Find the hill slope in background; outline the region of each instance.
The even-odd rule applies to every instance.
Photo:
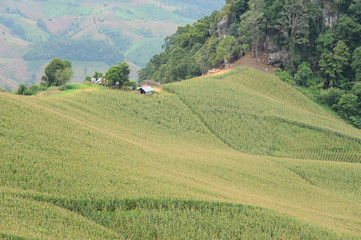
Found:
[[[126,60],[138,66],[133,69],[134,73],[149,60],[151,56],[161,51],[163,40],[166,36],[174,33],[179,25],[186,25],[216,9],[220,9],[224,5],[224,0],[219,0],[210,2],[202,0],[193,1],[181,0],[170,0],[164,1],[148,0],[126,1],[91,1],[87,0],[77,1],[70,0],[65,2],[60,0],[42,1],[31,0],[27,1],[10,1],[6,0],[0,2],[0,87],[14,89],[22,82],[28,85],[39,82],[45,65],[52,59],[56,57],[66,58],[75,62],[75,81],[80,81],[87,75],[91,75],[96,71],[105,72],[109,67],[120,61]],[[147,52],[143,55],[139,55],[139,52]],[[133,79],[138,78],[134,74]]]
[[[327,112],[276,78],[253,70],[241,68],[225,75],[196,79],[168,85],[162,93],[151,97],[140,95],[135,92],[123,92],[105,89],[83,91],[52,97],[26,97],[0,93],[0,161],[0,192],[2,213],[0,224],[0,237],[16,237],[52,239],[76,238],[85,232],[89,238],[103,239],[116,238],[163,239],[170,238],[224,239],[233,236],[240,238],[295,239],[358,239],[361,235],[361,197],[360,132]],[[215,104],[214,99],[223,104]],[[268,83],[275,87],[267,88]]]

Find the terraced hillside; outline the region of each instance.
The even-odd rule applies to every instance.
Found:
[[[251,70],[240,69],[227,75],[191,80],[166,86],[162,93],[154,96],[145,96],[132,92],[122,92],[104,89],[87,89],[51,97],[26,97],[0,93],[0,211],[0,239],[72,239],[76,238],[99,239],[182,239],[186,238],[209,239],[358,239],[361,235],[361,166],[359,162],[360,132],[328,113],[272,76]],[[273,141],[277,142],[277,149],[272,148]]]

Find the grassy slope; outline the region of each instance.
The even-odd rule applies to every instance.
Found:
[[[352,177],[343,175],[346,169],[358,168],[359,164],[340,163],[328,169],[329,162],[312,161],[327,170],[327,174],[307,165],[307,161],[251,155],[236,151],[225,144],[207,128],[196,113],[196,104],[191,110],[175,95],[165,93],[152,97],[140,96],[136,93],[105,90],[93,90],[52,97],[24,97],[0,93],[0,176],[2,206],[14,213],[0,222],[0,232],[4,235],[24,236],[31,238],[45,232],[50,233],[43,238],[70,238],[77,235],[80,228],[92,228],[93,220],[98,223],[90,238],[108,238],[113,234],[119,234],[124,237],[135,235],[139,239],[154,231],[162,238],[170,234],[172,226],[177,225],[180,231],[195,237],[199,227],[210,236],[222,238],[222,232],[217,230],[230,226],[229,231],[241,231],[246,239],[261,231],[264,238],[281,238],[284,234],[297,239],[338,238],[330,232],[311,227],[303,223],[261,210],[250,209],[244,218],[245,211],[239,211],[237,206],[227,210],[227,206],[223,206],[219,214],[212,214],[203,209],[214,209],[212,203],[201,202],[201,207],[192,210],[193,203],[186,207],[174,207],[170,210],[155,207],[160,199],[164,199],[164,205],[179,199],[224,202],[259,206],[337,231],[361,236],[361,205],[359,194],[360,175],[355,171]],[[346,131],[350,127],[321,110],[311,114],[309,125],[314,124],[318,129],[327,127],[327,122],[313,122],[312,117],[323,116],[334,120],[329,129],[340,134],[351,135]],[[291,113],[287,106],[293,109],[303,109],[299,114],[303,117],[317,107],[298,96],[303,102],[284,101],[285,107],[283,111]],[[154,199],[155,203],[147,203],[145,207],[132,207],[138,204],[128,204],[128,210],[124,212],[117,201],[141,198]],[[200,85],[198,79],[169,86],[190,91]],[[217,215],[216,222],[207,221],[192,230],[186,219],[199,223],[211,215]],[[18,223],[17,218],[31,219],[28,234],[18,235],[25,223]],[[50,225],[38,226],[37,222],[58,215],[55,226]],[[43,215],[35,215],[34,210],[43,208],[39,201],[46,201],[49,208]],[[226,106],[234,101],[242,105],[238,92],[231,92],[233,101],[223,101]],[[222,79],[202,79],[209,86],[210,80],[219,82],[236,81],[226,78]],[[231,77],[242,78],[254,72],[245,71]],[[234,219],[226,219],[232,212],[236,212]],[[145,227],[142,231],[137,228],[141,222]],[[260,231],[251,231],[256,224]],[[354,188],[348,185],[351,180],[355,183]],[[124,219],[132,223],[124,226]],[[158,224],[151,224],[154,219],[158,219]],[[334,134],[327,132],[326,139]],[[269,223],[269,218],[279,222]],[[206,103],[212,99],[202,98]],[[18,207],[25,204],[23,211]],[[78,216],[77,211],[87,218]],[[267,104],[260,100],[259,105]],[[182,224],[176,221],[183,218]],[[283,96],[278,96],[281,103]],[[277,108],[272,112],[277,115]],[[284,84],[273,80],[276,84]],[[343,185],[348,186],[341,191]]]
[[[282,82],[276,77],[253,70],[248,70],[244,68],[240,68],[230,73],[225,75],[197,79],[169,85],[167,89],[177,94],[203,121],[219,138],[232,147],[243,152],[255,154],[295,158],[355,162],[361,162],[361,131],[348,125],[338,118],[332,115],[316,104],[311,101],[287,84]]]

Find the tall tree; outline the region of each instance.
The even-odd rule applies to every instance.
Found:
[[[349,61],[350,57],[349,49],[346,44],[342,41],[338,41],[337,45],[333,50],[333,52],[328,52],[322,53],[319,63],[320,68],[327,80],[324,87],[328,88],[329,87],[334,87],[338,85],[337,79],[340,79],[345,68],[349,65]]]
[[[129,64],[126,62],[119,62],[118,65],[113,66],[107,71],[106,75],[106,79],[108,83],[112,86],[115,86],[117,82],[119,82],[119,86],[121,86],[125,83],[129,81],[129,77],[130,71]]]
[[[241,24],[239,30],[240,41],[244,43],[249,43],[252,51],[252,57],[258,57],[258,48],[262,39],[264,38],[264,32],[263,30],[265,21],[263,17],[264,13],[265,4],[263,0],[250,0],[249,4],[250,10],[241,16]]]
[[[283,36],[288,49],[290,53],[290,59],[289,68],[294,68],[293,64],[295,59],[296,45],[300,45],[308,43],[309,39],[308,40],[309,30],[309,23],[307,13],[307,1],[299,0],[285,0],[282,12],[281,13],[282,17],[280,18],[276,27]]]
[[[42,77],[42,81],[48,85],[46,86],[59,86],[64,84],[68,82],[73,76],[72,63],[68,60],[62,61],[61,59],[57,58],[55,58],[46,66],[44,71],[45,75],[43,76]]]
[[[248,4],[249,0],[226,0],[226,2],[228,5],[228,15],[231,20],[231,22],[235,22],[240,20],[240,16],[246,12],[248,9],[249,11],[249,6]]]
[[[357,81],[361,81],[361,47],[359,47],[355,49],[353,53],[351,66],[355,72],[355,80]]]

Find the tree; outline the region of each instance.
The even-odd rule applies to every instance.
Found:
[[[95,78],[97,80],[102,77],[103,77],[103,74],[100,72],[95,72],[93,76],[93,78]]]
[[[294,66],[295,57],[296,45],[300,45],[308,43],[309,39],[308,40],[309,30],[309,23],[307,13],[306,5],[305,1],[301,0],[285,0],[282,12],[281,11],[281,16],[276,27],[284,38],[289,50],[290,54],[290,59],[289,68],[293,68]]]
[[[314,76],[312,71],[310,68],[310,64],[307,62],[302,62],[298,68],[298,70],[294,78],[296,82],[299,86],[303,86],[310,87],[311,85],[315,85]]]
[[[321,90],[320,93],[319,98],[321,102],[322,103],[326,104],[330,107],[332,107],[336,105],[339,101],[341,97],[344,93],[344,91],[340,89],[331,87],[325,90]]]
[[[327,53],[329,52],[322,53],[319,63],[320,68],[327,80],[325,86],[326,88],[330,87],[337,86],[337,78],[340,78],[346,66],[349,65],[349,60],[350,56],[349,49],[346,44],[342,41],[338,41],[337,45],[333,50],[333,52]]]
[[[230,62],[236,58],[237,58],[240,51],[238,45],[238,43],[235,37],[231,36],[226,36],[226,38],[223,38],[218,45],[216,53],[216,61],[220,62],[224,61],[229,63]]]
[[[352,18],[357,22],[361,24],[361,0],[354,0],[350,1],[352,2],[349,7],[349,12]]]
[[[336,106],[338,113],[344,118],[348,120],[350,120],[350,117],[353,116],[357,115],[357,109],[359,105],[357,96],[351,93],[347,93],[343,95],[342,96]]]
[[[355,80],[357,81],[361,81],[361,47],[359,47],[355,49],[353,53],[351,66],[355,72]]]
[[[229,4],[228,12],[228,16],[229,16],[232,22],[237,21],[239,21],[239,17],[246,12],[249,8],[248,4],[249,0],[226,0],[226,3]]]
[[[115,86],[118,81],[119,83],[119,87],[121,87],[124,83],[129,81],[129,77],[130,71],[129,64],[126,62],[119,62],[118,65],[116,65],[112,67],[107,71],[106,75],[106,79],[111,86]]]
[[[73,76],[73,72],[71,68],[67,67],[63,70],[59,69],[55,71],[55,84],[53,85],[58,86],[65,85],[71,78]]]
[[[338,19],[334,33],[335,38],[342,41],[353,50],[360,44],[361,26],[361,24],[358,23],[348,16],[343,14],[341,14]]]
[[[59,58],[55,58],[46,66],[44,71],[45,75],[43,76],[42,77],[42,81],[48,85],[46,86],[59,86],[64,84],[70,81],[71,77],[73,77],[72,65],[70,61],[68,60],[63,61]]]
[[[250,10],[241,16],[241,25],[239,29],[239,33],[241,42],[250,44],[252,52],[252,57],[257,57],[258,53],[258,47],[261,41],[264,36],[264,32],[262,28],[264,27],[264,17],[263,19],[265,5],[263,0],[251,0],[249,3]]]
[[[21,95],[23,95],[25,91],[26,89],[27,91],[27,87],[23,84],[20,84],[20,85],[17,91],[16,90],[16,94]]]

